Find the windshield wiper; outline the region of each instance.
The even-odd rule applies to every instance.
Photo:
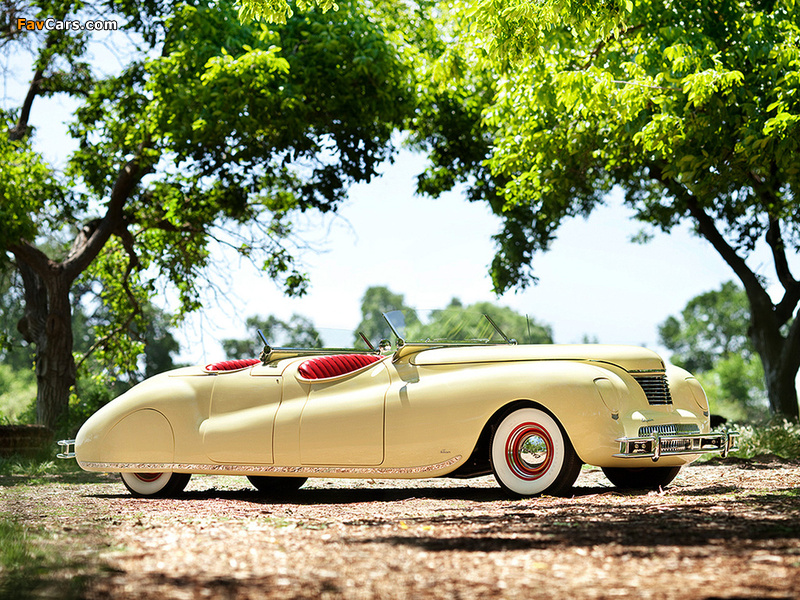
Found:
[[[499,335],[504,339],[506,343],[514,345],[518,342],[515,340],[509,339],[506,335],[493,320],[489,315],[484,313],[484,316]]]

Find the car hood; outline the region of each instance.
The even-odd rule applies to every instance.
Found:
[[[565,360],[574,361],[587,361],[613,364],[631,372],[663,371],[665,367],[664,362],[658,354],[642,347],[617,345],[575,344],[577,345],[510,345],[488,346],[444,347],[423,349],[409,358],[412,365],[441,365],[498,362]],[[413,348],[413,344],[403,348],[404,354]]]

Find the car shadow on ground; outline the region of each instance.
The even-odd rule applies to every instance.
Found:
[[[530,501],[532,498],[518,498],[509,495],[499,487],[471,487],[467,485],[455,487],[440,487],[420,485],[400,488],[376,485],[369,487],[335,487],[331,488],[319,487],[302,488],[296,491],[270,494],[248,487],[241,489],[218,489],[214,487],[201,490],[188,490],[171,498],[174,501],[215,500],[237,501],[258,504],[326,505],[366,503],[371,502],[396,502],[414,499],[447,500],[456,500],[476,502],[519,501]],[[573,487],[565,498],[576,498],[612,492],[614,487],[596,487]],[[120,485],[119,493],[93,493],[89,496],[100,499],[115,499],[134,498]],[[626,495],[637,495],[648,494],[647,490],[626,491]]]

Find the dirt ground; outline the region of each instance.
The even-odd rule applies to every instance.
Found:
[[[685,468],[669,488],[656,492],[618,492],[597,469],[583,469],[572,496],[509,500],[489,477],[472,480],[310,480],[302,490],[280,499],[264,498],[244,478],[195,476],[179,499],[133,499],[115,477],[60,476],[33,486],[13,477],[0,478],[1,509],[38,531],[64,558],[37,595],[62,598],[69,583],[81,598],[166,599],[223,598],[247,599],[278,598],[418,599],[571,598],[704,599],[800,598],[800,464],[768,458],[746,462],[728,461]]]

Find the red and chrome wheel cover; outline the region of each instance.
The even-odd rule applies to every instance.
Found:
[[[134,473],[134,476],[141,481],[147,483],[151,483],[156,481],[164,475],[164,473],[158,472],[156,473]]]
[[[542,477],[549,469],[553,461],[553,441],[548,431],[537,423],[528,422],[520,424],[511,432],[506,441],[505,452],[507,464],[515,476],[523,480],[532,481]]]

